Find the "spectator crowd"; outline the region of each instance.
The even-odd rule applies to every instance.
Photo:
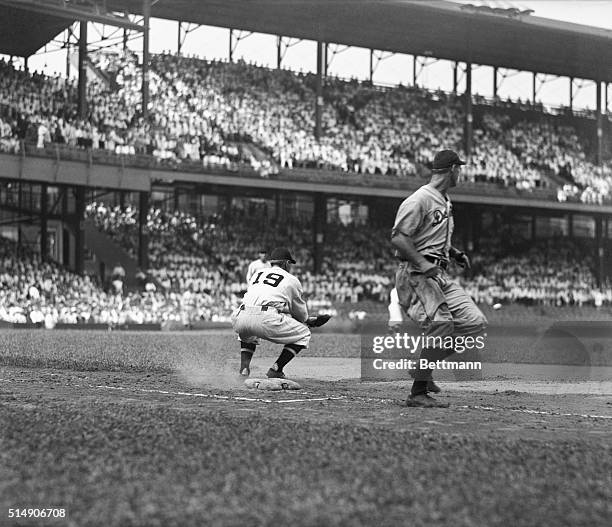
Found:
[[[111,152],[128,156],[143,155],[153,156],[157,162],[174,166],[214,166],[234,170],[246,166],[267,177],[280,169],[307,168],[396,176],[415,176],[432,159],[434,152],[443,147],[462,151],[464,112],[463,97],[411,87],[383,89],[366,82],[348,81],[326,77],[321,110],[321,138],[314,138],[316,80],[314,75],[253,66],[242,62],[230,63],[166,54],[152,55],[150,67],[150,117],[145,120],[140,112],[141,74],[136,55],[102,52],[90,54],[90,68],[98,72],[87,84],[87,118],[78,119],[75,81],[16,70],[11,64],[0,60],[0,150],[17,152],[21,140],[42,148],[51,143]],[[471,159],[463,177],[474,183],[494,184],[528,192],[537,188],[557,188],[558,199],[600,203],[611,198],[612,165],[609,161],[600,166],[594,165],[592,148],[573,126],[541,112],[537,119],[525,111],[523,117],[512,117],[504,105],[483,105],[475,123]]]
[[[52,262],[43,262],[38,255],[5,238],[0,239],[0,320],[16,323],[29,322],[51,328],[60,323],[98,323],[113,326],[148,323],[175,323],[187,326],[202,321],[225,321],[240,302],[247,286],[245,280],[247,266],[260,250],[288,244],[298,261],[295,272],[301,279],[308,304],[313,311],[352,308],[360,310],[364,303],[383,305],[387,303],[396,266],[384,231],[370,226],[334,223],[328,225],[321,273],[313,274],[309,241],[312,236],[308,223],[266,220],[260,217],[244,217],[244,211],[231,209],[222,214],[199,219],[181,211],[167,212],[153,206],[148,212],[146,230],[150,240],[150,266],[137,289],[125,290],[113,278],[110,284],[100,283],[97,278],[76,275]],[[455,266],[450,273],[478,303],[491,305],[516,303],[546,306],[612,306],[612,284],[597,286],[592,270],[592,260],[584,257],[584,249],[576,242],[554,240],[511,249],[488,242],[486,254],[473,254],[473,270],[468,275]],[[138,209],[129,205],[122,207],[95,202],[87,206],[87,217],[125,249],[135,256]]]
[[[142,156],[169,167],[219,167],[225,170],[250,169],[267,178],[280,170],[305,169],[360,173],[377,177],[413,177],[423,172],[437,150],[449,147],[463,153],[464,102],[461,96],[401,86],[389,90],[364,82],[325,78],[321,111],[321,137],[314,139],[316,84],[315,75],[166,54],[153,55],[150,66],[150,116],[145,120],[140,110],[141,69],[134,54],[98,53],[90,55],[86,116],[78,118],[76,81],[22,71],[0,58],[0,151],[19,153],[24,144],[43,151],[50,146],[104,152],[128,158]],[[369,225],[328,224],[320,273],[313,273],[311,220],[245,217],[244,211],[232,209],[202,219],[181,211],[167,211],[152,206],[147,215],[150,266],[139,290],[129,290],[97,282],[96,278],[75,275],[8,240],[0,239],[0,319],[9,322],[30,322],[51,327],[61,323],[95,322],[111,325],[176,322],[187,325],[200,320],[225,320],[246,289],[246,267],[261,249],[286,244],[298,258],[297,270],[312,309],[367,302],[386,303],[396,267],[385,232]],[[472,152],[462,177],[473,185],[495,185],[528,193],[540,188],[556,189],[558,201],[574,200],[600,204],[612,198],[612,163],[594,164],[592,145],[569,120],[509,104],[489,104],[476,100]],[[591,262],[575,243],[550,246],[535,245],[519,251],[499,250],[476,256],[473,273],[454,276],[478,302],[541,305],[612,305],[612,286],[596,286]],[[134,257],[137,253],[138,209],[131,205],[120,207],[98,202],[87,205],[86,217]]]

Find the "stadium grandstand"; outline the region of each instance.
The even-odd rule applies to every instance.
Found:
[[[34,324],[50,328],[65,324],[195,326],[226,321],[246,290],[246,268],[260,250],[286,244],[296,256],[310,308],[356,318],[385,312],[396,265],[388,239],[398,202],[425,183],[434,153],[441,148],[453,148],[469,160],[460,185],[453,193],[457,241],[474,256],[472,271],[451,271],[489,315],[501,304],[512,318],[544,313],[552,318],[609,317],[612,307],[612,131],[609,118],[608,86],[612,79],[612,31],[538,18],[526,9],[446,2],[212,1],[111,1],[68,2],[0,0],[0,122],[1,320],[10,324]],[[180,48],[191,27],[202,24],[230,29],[227,61],[185,55]],[[277,36],[277,67],[256,66],[232,57],[236,45],[249,31]],[[334,45],[369,49],[369,80],[338,79],[328,72]],[[28,69],[28,59],[47,44],[63,39],[61,46],[79,51],[67,57],[67,71],[75,60],[78,76],[48,75]],[[380,87],[373,75],[385,52],[413,56],[411,83]],[[292,38],[316,41],[316,72],[285,70],[283,56]],[[449,92],[428,89],[419,82],[419,71],[433,58],[452,63],[453,85]],[[532,97],[525,101],[505,100],[497,91],[508,68],[532,74]],[[177,23],[177,50],[154,54],[149,49],[151,17]],[[538,88],[548,74],[568,78],[569,106],[554,109],[538,100]],[[595,83],[595,109],[584,111],[573,107],[577,78]],[[89,30],[95,24],[119,28],[123,40],[112,46],[92,46]],[[478,65],[493,67],[492,98],[473,93],[472,71]],[[141,52],[126,46],[133,38],[143,42]]]

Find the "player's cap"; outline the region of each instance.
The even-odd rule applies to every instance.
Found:
[[[272,250],[270,254],[270,261],[282,261],[286,260],[293,264],[297,263],[296,262],[287,248],[279,247]]]
[[[437,153],[434,158],[432,166],[432,170],[441,170],[450,168],[455,165],[466,165],[466,162],[460,159],[460,158],[456,152],[451,150],[442,150]]]

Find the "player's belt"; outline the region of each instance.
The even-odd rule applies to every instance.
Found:
[[[430,262],[440,267],[445,270],[447,269],[448,265],[448,261],[443,259],[436,258],[428,255],[424,255],[424,258]]]
[[[254,310],[265,311],[272,310],[277,311],[277,309],[271,306],[245,306],[244,304],[240,306],[239,310],[247,310],[245,309]]]

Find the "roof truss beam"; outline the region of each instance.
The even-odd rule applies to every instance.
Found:
[[[27,11],[31,11],[64,19],[93,22],[120,27],[131,30],[138,31],[143,31],[143,26],[132,22],[127,17],[107,11],[105,7],[105,2],[99,2],[93,1],[89,3],[59,2],[51,0],[0,0],[0,6],[6,6]]]

